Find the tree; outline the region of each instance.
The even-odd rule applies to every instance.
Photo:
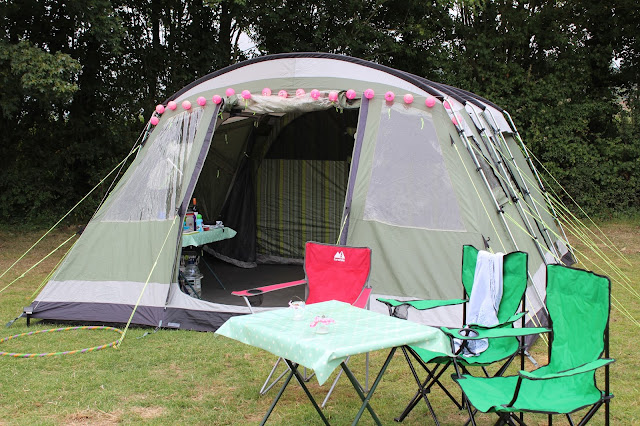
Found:
[[[479,3],[460,2],[456,16],[456,54],[443,74],[449,83],[483,95],[501,105],[513,114],[530,148],[566,189],[590,212],[600,212],[637,207],[637,198],[631,195],[636,190],[625,176],[629,173],[628,167],[620,165],[625,151],[620,145],[619,129],[614,119],[620,112],[617,91],[617,82],[612,64],[615,56],[615,34],[605,22],[614,22],[614,9],[607,2],[569,0],[561,2],[514,2],[501,0]],[[561,195],[560,187],[553,187]]]
[[[243,25],[251,36],[260,52],[266,54],[299,51],[338,53],[365,59],[423,75],[435,73],[441,61],[445,60],[448,54],[446,43],[448,36],[447,32],[452,22],[449,12],[450,2],[427,2],[416,0],[399,0],[335,1],[327,0],[317,1],[247,0],[247,10],[249,14]]]

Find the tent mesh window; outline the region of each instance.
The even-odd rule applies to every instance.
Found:
[[[465,231],[460,210],[446,166],[431,114],[414,109],[406,109],[402,105],[389,107],[383,104],[380,119],[380,124],[372,168],[371,177],[365,204],[364,219],[397,226],[427,229]]]
[[[102,221],[144,221],[173,219],[181,202],[182,185],[189,183],[184,177],[196,135],[198,126],[203,115],[203,108],[198,108],[191,111],[186,111],[177,115],[166,121],[159,134],[151,144],[134,172],[120,190],[116,199]]]

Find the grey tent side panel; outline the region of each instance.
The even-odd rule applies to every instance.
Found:
[[[68,302],[38,302],[31,317],[42,319],[83,321],[92,322],[127,323],[130,318],[135,305],[110,303]],[[154,326],[160,325],[165,314],[163,306],[138,306],[133,317],[131,322],[135,324]]]
[[[198,331],[213,331],[219,328],[230,318],[241,314],[228,312],[210,311],[206,311],[191,309],[172,308],[170,307],[166,309],[163,326],[170,328],[177,328]]]

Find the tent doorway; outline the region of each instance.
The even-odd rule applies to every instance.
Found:
[[[311,240],[326,243],[336,243],[339,239],[359,110],[330,108],[319,111],[260,114],[253,114],[240,111],[225,114],[215,133],[194,192],[194,196],[207,224],[218,220],[238,232],[235,238],[208,245],[200,269],[204,276],[202,282],[202,296],[204,300],[220,303],[243,305],[243,300],[230,295],[231,291],[303,278],[304,243]],[[304,298],[303,289],[296,289],[264,299],[264,306],[282,306],[293,297]],[[224,283],[225,291],[218,283],[213,273]]]

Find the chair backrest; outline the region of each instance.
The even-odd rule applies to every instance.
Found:
[[[507,320],[515,314],[520,304],[526,289],[527,280],[528,257],[527,253],[518,251],[506,254],[503,259],[503,293],[498,312],[498,319],[501,323]],[[462,272],[462,282],[467,295],[471,294],[474,282],[474,278],[478,254],[479,250],[469,244],[463,247]]]
[[[549,313],[552,331],[550,347],[550,359],[547,369],[554,372],[562,371],[579,366],[599,358],[605,349],[605,331],[607,330],[610,310],[610,280],[606,277],[598,275],[592,272],[554,264],[547,266],[547,306]]]
[[[307,242],[305,248],[305,256],[304,265],[308,286],[307,304],[311,304],[331,300],[336,300],[352,304],[357,300],[363,289],[367,285],[371,267],[371,248],[350,247],[312,242]]]

